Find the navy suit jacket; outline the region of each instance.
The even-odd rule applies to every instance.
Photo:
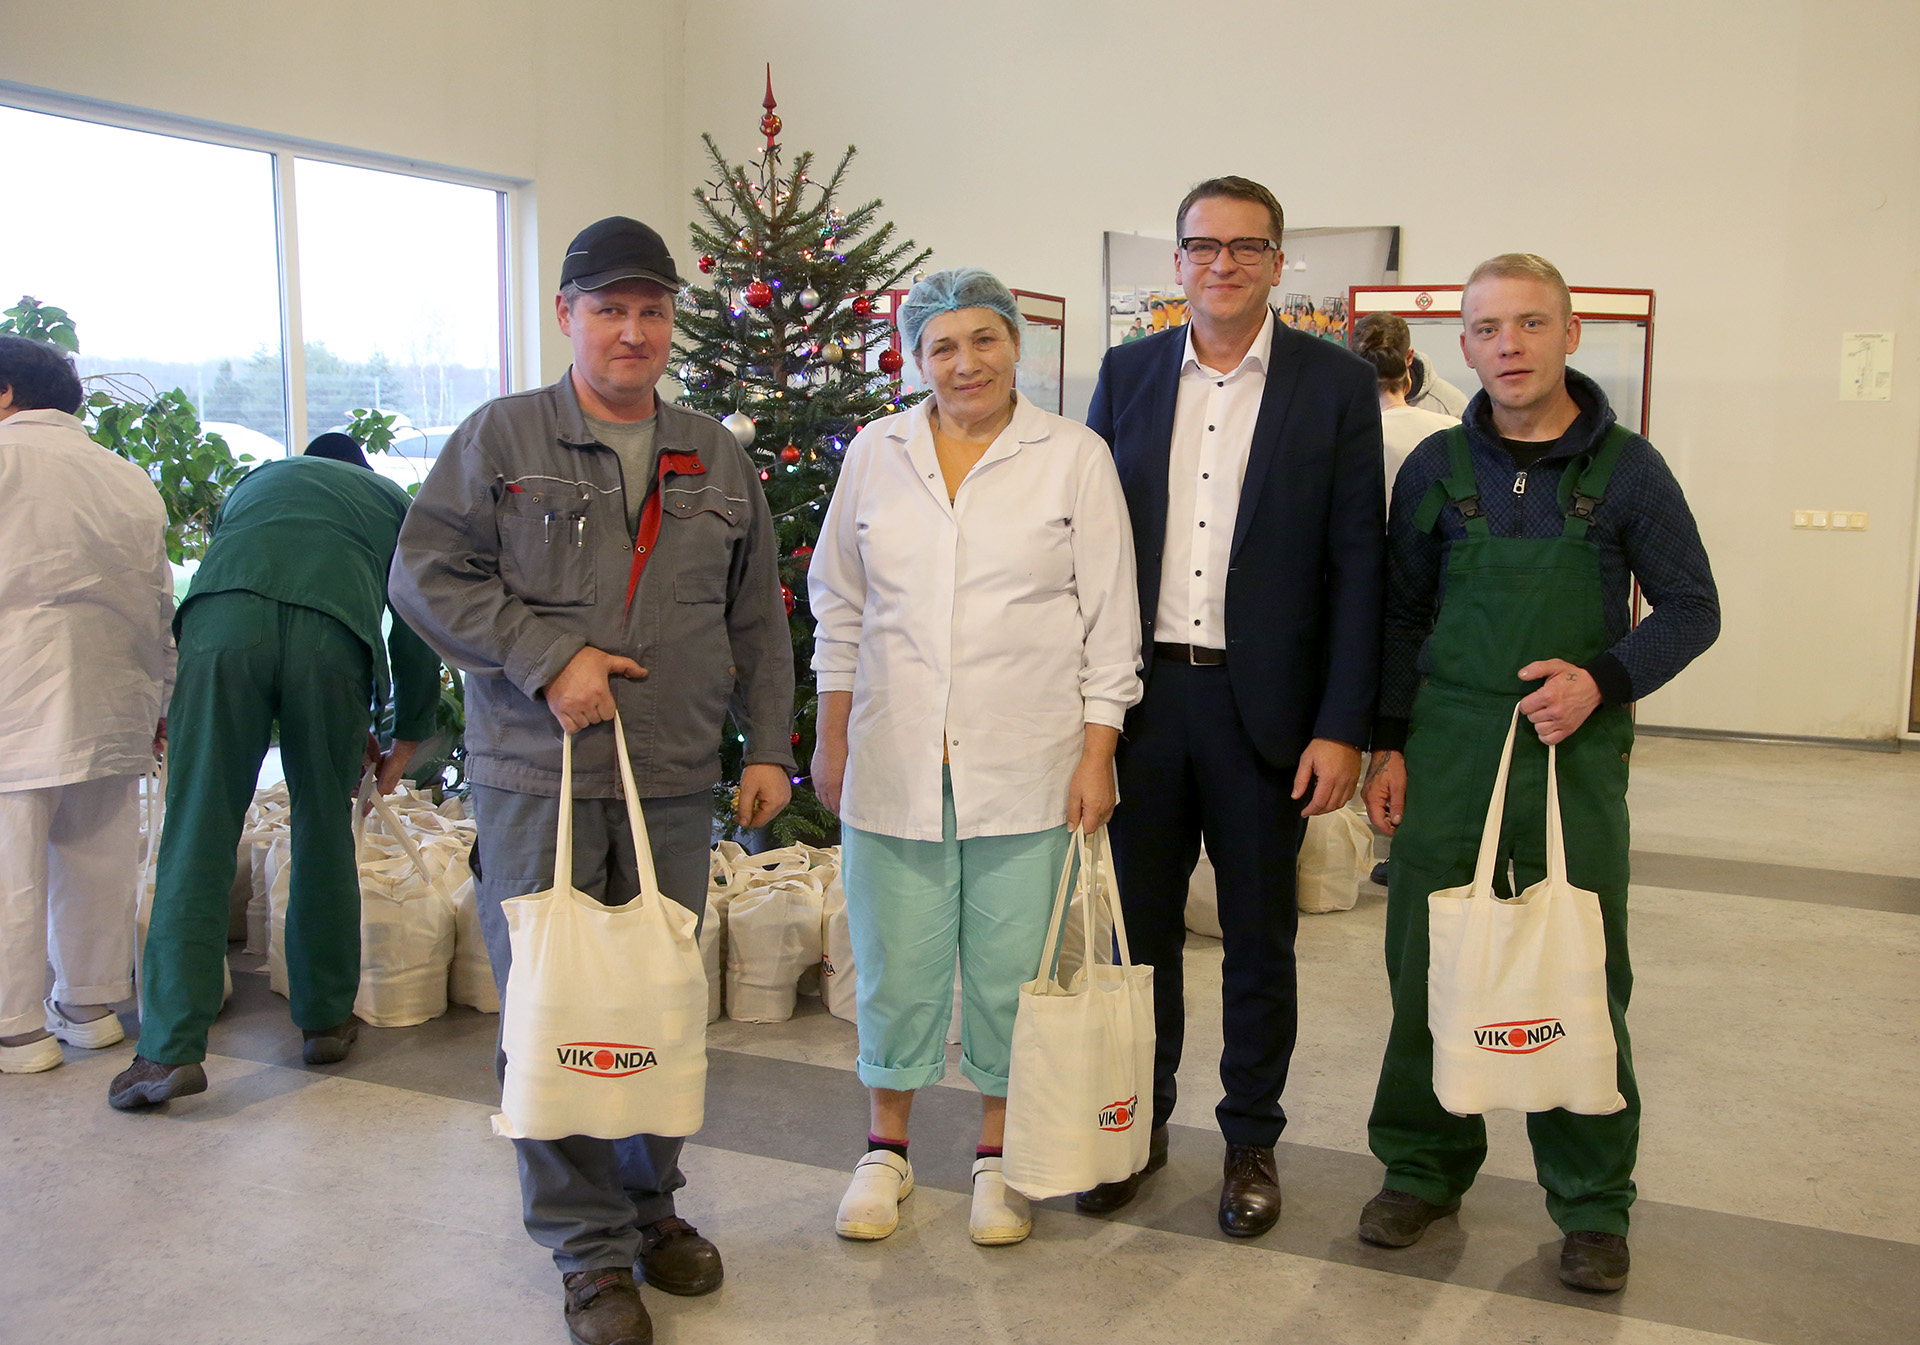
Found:
[[[1276,319],[1273,344],[1235,523],[1225,594],[1226,663],[1238,713],[1260,755],[1276,768],[1292,771],[1309,739],[1325,738],[1364,748],[1368,743],[1377,685],[1384,583],[1385,485],[1377,380],[1372,366],[1334,343],[1293,331]],[[1170,449],[1186,330],[1178,327],[1107,351],[1087,419],[1113,450],[1131,516],[1138,567],[1144,653],[1153,641],[1167,520]]]

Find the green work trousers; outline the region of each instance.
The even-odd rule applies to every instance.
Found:
[[[178,676],[168,714],[169,780],[153,910],[143,961],[142,1056],[167,1065],[204,1060],[209,1028],[221,1006],[234,857],[276,718],[291,807],[291,883],[285,929],[292,1018],[303,1031],[330,1028],[349,1019],[360,975],[360,900],[351,811],[371,721],[372,655],[346,625],[316,610],[237,590],[192,597],[181,616]]]
[[[1442,1205],[1453,1204],[1471,1186],[1488,1150],[1483,1118],[1450,1114],[1435,1099],[1428,1012],[1429,893],[1469,883],[1514,700],[1430,682],[1417,698],[1407,747],[1408,791],[1404,823],[1395,836],[1390,874],[1385,955],[1393,1002],[1393,1021],[1369,1125],[1370,1148],[1387,1167],[1385,1186]],[[1628,1105],[1610,1116],[1586,1115],[1557,1110],[1528,1114],[1527,1127],[1548,1212],[1565,1233],[1580,1230],[1627,1234],[1640,1111],[1625,1020],[1632,980],[1627,947],[1628,823],[1625,799],[1632,726],[1624,706],[1599,708],[1558,750],[1558,772],[1570,880],[1598,894],[1605,936],[1608,996],[1617,1047],[1618,1089]],[[1497,890],[1522,890],[1545,877],[1546,749],[1523,718],[1516,740],[1502,832]]]

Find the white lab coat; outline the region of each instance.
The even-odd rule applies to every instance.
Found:
[[[173,581],[165,549],[166,509],[152,482],[140,468],[90,441],[78,419],[58,411],[32,409],[0,421],[0,663],[0,792],[41,789],[112,776],[142,775],[152,764],[151,743],[173,680]]]
[[[1027,833],[1064,825],[1068,786],[1090,723],[1121,727],[1126,710],[1140,698],[1140,625],[1131,529],[1121,485],[1107,444],[1088,429],[1019,398],[1013,418],[948,501],[928,417],[931,401],[868,425],[851,442],[809,571],[810,602],[816,621],[814,665],[819,690],[854,693],[840,817],[858,829],[906,839],[940,841],[943,833],[942,751],[950,763],[958,839]]]

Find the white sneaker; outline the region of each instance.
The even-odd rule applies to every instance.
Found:
[[[0,1073],[19,1074],[42,1072],[56,1068],[64,1062],[59,1040],[51,1036],[27,1044],[15,1046],[0,1046]]]
[[[985,1246],[1014,1244],[1025,1240],[1031,1232],[1033,1224],[1028,1199],[1007,1185],[1002,1172],[1002,1157],[992,1156],[977,1159],[973,1167],[973,1195],[970,1218],[970,1235],[973,1242]]]
[[[69,1019],[60,1012],[56,1001],[49,999],[44,1003],[46,1029],[59,1041],[84,1049],[99,1049],[124,1041],[125,1034],[117,1014],[110,1012],[98,1019],[79,1021]]]
[[[841,1237],[856,1240],[878,1240],[889,1236],[899,1226],[898,1205],[914,1190],[911,1164],[906,1158],[887,1150],[872,1150],[859,1161],[837,1213],[835,1230]]]

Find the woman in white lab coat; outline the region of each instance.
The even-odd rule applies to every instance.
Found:
[[[1018,1243],[1032,1228],[1026,1200],[1006,1187],[1000,1168],[1011,1032],[1020,984],[1034,977],[1072,827],[1097,830],[1116,805],[1113,757],[1125,711],[1139,699],[1139,618],[1130,530],[1120,483],[1107,446],[1088,428],[1035,407],[1014,390],[1021,324],[1012,294],[988,272],[966,267],[919,280],[898,310],[900,333],[933,396],[865,428],[851,443],[809,572],[820,712],[813,785],[843,821],[843,869],[858,993],[859,1075],[871,1092],[869,1147],[838,1210],[836,1229],[844,1238],[882,1239],[898,1225],[897,1205],[913,1188],[906,1143],[913,1093],[942,1079],[956,954],[962,986],[962,1073],[981,1090],[983,1110],[970,1230],[979,1244]]]

